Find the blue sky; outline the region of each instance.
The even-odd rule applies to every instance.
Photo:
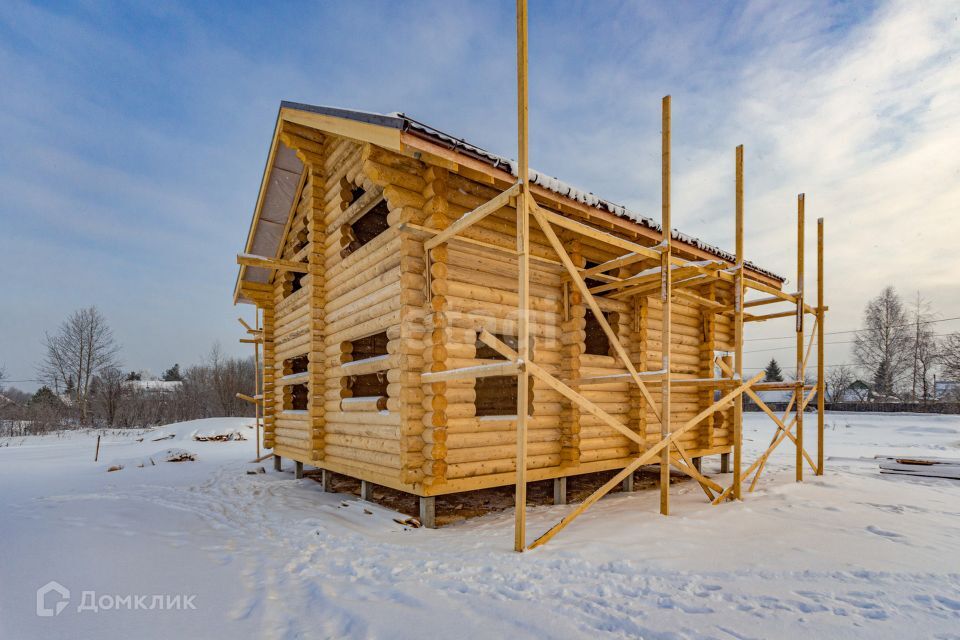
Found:
[[[236,253],[242,249],[280,99],[384,112],[401,111],[502,154],[515,155],[515,12],[511,2],[397,2],[254,3],[250,8],[223,3],[31,4],[11,0],[0,5],[0,256],[3,308],[0,314],[0,360],[13,380],[33,378],[43,335],[75,308],[95,303],[107,316],[122,344],[125,367],[159,372],[174,362],[193,364],[218,340],[232,353],[241,353],[235,317],[251,310],[231,305]],[[794,279],[796,193],[806,191],[811,248],[816,216],[828,218],[828,295],[833,329],[855,328],[865,301],[888,282],[907,294],[920,289],[946,317],[960,315],[959,259],[954,244],[960,236],[960,10],[952,3],[640,3],[530,2],[531,152],[533,166],[656,218],[659,214],[659,97],[674,96],[674,225],[719,246],[732,246],[733,148],[746,145],[748,257]],[[755,336],[788,335],[785,324],[758,328]],[[830,350],[833,362],[849,361],[846,345]],[[761,352],[748,359],[748,366],[781,354]]]

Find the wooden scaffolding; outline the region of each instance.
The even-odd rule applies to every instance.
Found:
[[[712,504],[742,497],[742,485],[753,476],[748,491],[753,491],[770,455],[787,438],[796,448],[796,481],[802,481],[805,463],[818,475],[823,475],[824,379],[823,218],[817,220],[817,304],[813,307],[804,301],[804,194],[797,196],[797,291],[789,294],[745,277],[744,240],[743,145],[735,149],[736,185],[735,194],[736,264],[730,269],[718,269],[673,255],[671,218],[671,96],[662,100],[662,242],[656,247],[643,246],[539,207],[531,195],[528,141],[528,87],[527,0],[517,0],[518,159],[517,183],[489,202],[469,212],[424,243],[428,267],[432,252],[515,197],[517,205],[516,253],[519,267],[517,316],[518,336],[516,351],[482,327],[478,327],[480,341],[508,360],[502,363],[421,374],[424,382],[511,375],[517,376],[515,551],[523,551],[546,543],[604,495],[645,464],[660,463],[660,513],[669,515],[669,473],[672,466],[697,481]],[[660,440],[653,446],[573,388],[610,382],[610,375],[564,382],[533,361],[530,346],[530,218],[539,226],[566,270],[570,285],[593,313],[628,373],[614,377],[631,380],[660,423]],[[637,444],[640,452],[635,459],[528,546],[526,540],[526,520],[528,391],[531,375]],[[717,311],[732,311],[687,289],[712,279],[733,286],[734,353],[732,366],[723,356],[714,361],[721,376],[693,379],[671,376],[671,309],[676,296]],[[605,286],[589,287],[586,278],[605,274],[642,259],[656,259],[661,264],[656,274],[662,307],[661,370],[640,372],[606,319],[593,293],[614,290],[617,298],[633,299],[650,294],[651,273],[624,278],[608,277]],[[796,347],[796,382],[761,383],[765,373],[743,378],[744,323],[795,317]],[[726,489],[702,474],[686,451],[679,437],[713,414],[732,405],[734,409],[733,466],[732,483]],[[776,429],[768,447],[752,464],[743,469],[743,399],[746,394],[772,420]],[[624,252],[620,257],[587,269],[576,266],[558,236],[557,228],[599,241]],[[721,397],[681,425],[671,423],[671,388],[679,384],[721,390]],[[817,397],[817,461],[804,448],[804,409]],[[786,413],[779,417],[756,392],[776,389],[793,391]],[[805,384],[806,365],[815,341],[818,347],[815,383]],[[786,302],[794,309],[758,315],[744,309]],[[804,345],[804,327],[807,314],[814,318],[814,330],[808,344]],[[744,300],[748,289],[764,294],[760,299]],[[649,389],[660,387],[660,406]]]
[[[670,472],[674,469],[697,481],[709,503],[720,504],[754,490],[771,454],[787,439],[796,447],[796,481],[802,481],[805,465],[822,475],[824,375],[823,219],[818,220],[816,305],[807,304],[804,288],[804,195],[797,200],[797,289],[786,293],[744,258],[744,147],[735,147],[735,253],[710,252],[673,230],[671,219],[671,99],[662,100],[662,208],[659,234],[653,220],[637,236],[625,220],[596,226],[595,207],[570,208],[557,202],[566,195],[533,183],[528,150],[527,1],[517,0],[518,162],[506,173],[504,160],[409,120],[298,105],[283,103],[246,250],[236,261],[242,266],[236,293],[257,305],[257,316],[242,342],[253,344],[258,366],[257,389],[243,398],[255,404],[258,431],[278,468],[281,456],[321,468],[324,477],[339,473],[420,495],[421,513],[432,510],[434,495],[515,484],[515,550],[543,545],[623,480],[629,482],[642,465],[659,465],[660,513],[670,513]],[[526,539],[527,482],[612,470],[615,475],[531,544]],[[764,373],[744,377],[744,324],[794,317],[796,341],[796,382],[763,382]],[[745,395],[772,419],[774,430],[766,450],[748,465],[743,459],[743,400]],[[477,416],[478,397],[471,383],[494,381],[511,391],[516,378],[516,415]],[[600,371],[580,364],[588,313],[595,333],[609,343]],[[733,456],[731,483],[726,488],[700,471],[701,455]],[[804,447],[804,410],[817,398],[816,460]],[[768,389],[793,392],[785,412],[777,415],[758,394]],[[603,455],[582,464],[581,417]],[[263,244],[257,245],[257,223],[268,201],[272,212]],[[814,342],[817,346],[816,381],[804,382]],[[723,423],[723,441],[714,441],[714,420]],[[496,432],[481,429],[485,419],[496,417]],[[244,269],[260,270],[260,279],[244,279]],[[812,333],[805,342],[806,316],[812,316]],[[471,305],[447,309],[454,297]],[[786,310],[761,311],[770,305],[788,305]],[[472,447],[473,457],[450,458]],[[593,251],[591,264],[580,245]]]

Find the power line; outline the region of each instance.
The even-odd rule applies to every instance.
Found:
[[[915,327],[918,324],[926,324],[960,320],[960,316],[955,317],[939,319],[908,323],[899,325],[893,325],[889,328]],[[795,339],[795,335],[791,336],[755,338],[749,339],[745,339],[744,342],[778,340]],[[824,332],[824,335],[836,335],[862,332],[866,329],[855,329],[851,330]]]
[[[851,363],[837,363],[833,364],[825,364],[824,367],[826,368],[841,367],[859,367],[859,365]],[[767,367],[744,367],[744,370],[749,371],[758,371],[765,370]],[[808,372],[815,367],[808,367],[807,370]]]
[[[754,350],[746,351],[742,352],[745,354],[752,353],[757,353],[775,351],[781,351],[794,348],[793,344],[781,347],[776,347]],[[825,342],[824,345],[852,344],[856,342],[856,340],[847,340],[845,341],[839,341]],[[929,337],[934,337],[938,338],[953,335],[944,333],[945,334],[934,334]]]

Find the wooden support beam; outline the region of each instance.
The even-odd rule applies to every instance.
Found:
[[[530,373],[576,404],[583,410],[603,421],[608,426],[640,445],[644,446],[645,442],[641,436],[629,429],[601,408],[556,378],[548,372],[532,362],[526,362],[526,368]],[[478,338],[485,344],[507,358],[516,358],[518,354],[505,344],[485,329],[480,329]]]
[[[750,487],[749,491],[753,491],[757,485],[761,474],[763,472],[766,461],[773,452],[790,434],[788,433],[796,424],[796,418],[794,417],[787,426],[787,433],[781,429],[776,431],[766,452],[750,467],[756,469]],[[816,394],[815,389],[803,399],[800,410],[804,411]],[[793,405],[792,401],[781,420],[785,420]]]
[[[370,482],[365,480],[361,480],[360,499],[364,501],[371,502],[373,501],[373,490],[375,485]]]
[[[398,225],[398,230],[402,232],[410,234],[420,238],[429,238],[441,232],[442,230],[413,223],[407,222],[403,222]],[[513,256],[517,255],[516,249],[498,245],[462,236],[459,236],[454,239],[449,240],[448,242],[456,241],[465,243]],[[560,261],[539,256],[533,253],[529,257],[531,261],[535,261],[543,264],[560,265]]]
[[[423,527],[431,529],[436,529],[436,496],[422,497],[419,497],[419,519]]]
[[[533,202],[530,209],[551,245],[570,275],[572,281],[579,291],[606,335],[611,345],[637,385],[654,414],[660,421],[660,411],[639,375],[628,354],[620,342],[618,336],[609,325],[594,297],[589,290],[556,234],[551,225],[549,216]]]
[[[744,302],[744,307],[747,308],[758,306],[783,302],[786,301],[781,298],[777,296],[770,296],[761,298]]]
[[[661,310],[662,318],[661,339],[662,369],[666,374],[661,382],[661,398],[660,423],[661,441],[666,441],[670,437],[671,421],[671,348],[672,322],[672,289],[673,269],[670,262],[672,246],[671,205],[671,98],[668,94],[662,100],[662,164],[661,171],[662,185],[661,204],[663,247],[661,258]],[[661,452],[660,467],[660,514],[669,516],[670,460],[670,447],[664,447]]]
[[[718,272],[704,274],[703,267],[691,265],[674,270],[671,274],[673,281],[672,289],[676,290],[681,287],[694,286],[705,284],[707,280],[714,277]],[[618,300],[632,297],[649,295],[659,291],[661,286],[660,281],[662,275],[655,281],[637,286],[619,290],[608,296]]]
[[[619,374],[609,374],[583,377],[576,380],[577,386],[600,384],[605,384],[613,382],[631,381],[634,377],[629,373],[621,373]],[[658,380],[664,376],[664,372],[660,371],[644,371],[638,373],[638,377],[645,381],[650,382]]]
[[[237,254],[237,264],[249,267],[257,267],[283,271],[288,271],[298,273],[307,273],[309,268],[307,263],[298,262],[279,258],[272,258],[250,254]]]
[[[788,382],[766,382],[760,383],[754,386],[754,391],[785,390],[795,391],[797,386],[795,382]],[[809,390],[815,388],[814,385],[804,385],[804,390]]]
[[[595,240],[601,241],[624,250],[641,255],[645,258],[660,261],[660,252],[656,249],[644,246],[597,229],[591,226],[538,207],[540,215],[554,225],[580,234]]]
[[[761,322],[778,318],[796,316],[796,310],[789,310],[787,311],[779,312],[762,315],[752,315],[745,319],[746,322]]]
[[[736,270],[734,285],[734,337],[735,353],[734,357],[735,375],[736,379],[742,379],[743,369],[744,288],[745,284],[744,271],[745,266],[744,253],[744,192],[743,145],[738,145],[735,154],[735,244]],[[733,478],[732,483],[733,497],[739,501],[742,497],[742,445],[743,417],[742,396],[738,396],[734,405],[733,426]]]
[[[308,382],[310,378],[310,372],[308,371],[298,373],[285,376],[274,379],[274,386],[279,387],[288,385],[303,384]]]
[[[260,343],[254,344],[255,401],[255,432],[254,436],[255,444],[256,460],[261,457],[260,445],[261,441],[261,417],[264,412],[263,407],[263,398],[264,394],[261,383],[263,379],[263,372],[261,362],[261,358]],[[242,324],[246,327],[248,332],[252,332],[259,335],[261,343],[265,335],[262,329],[260,309],[258,305],[255,309],[255,327],[253,330],[239,318]]]
[[[713,491],[721,492],[724,488],[701,473],[689,456],[684,446],[678,441],[674,441],[673,445],[684,464],[681,464],[675,460],[671,459],[671,463],[674,467],[696,480],[710,501],[714,499]]]
[[[421,382],[426,383],[433,383],[454,380],[462,380],[496,376],[515,375],[525,369],[525,363],[521,362],[508,361],[460,368],[443,371],[421,373]]]
[[[762,471],[766,460],[786,437],[786,433],[782,430],[778,429],[773,438],[767,450],[752,464],[748,467],[744,473],[744,478],[749,477],[756,470],[753,480],[749,491],[753,491],[759,479],[759,475]],[[718,504],[727,498],[730,494],[732,487],[728,487],[725,491],[714,500],[713,504]],[[805,409],[813,397],[816,392],[815,390],[804,399],[801,410]],[[793,428],[796,423],[795,419],[787,425],[788,430]],[[785,415],[789,413],[791,407],[789,406]]]
[[[746,390],[746,393],[762,411],[770,417],[777,426],[779,430],[783,431],[788,438],[795,443],[797,442],[796,438],[789,430],[787,426],[782,419],[778,418],[769,407],[755,391],[753,388]],[[717,363],[722,370],[729,375],[733,373],[724,362],[718,360]],[[816,466],[813,460],[805,450],[803,454],[810,465],[812,469],[816,470]]]
[[[802,398],[805,369],[804,344],[804,282],[805,198],[804,194],[799,194],[797,204],[797,290],[796,297],[797,301],[796,316],[796,363],[797,395]],[[796,418],[796,438],[794,442],[796,446],[796,481],[800,483],[803,479],[803,456],[805,452],[803,448],[803,414],[802,407],[798,407]]]
[[[673,295],[696,303],[701,306],[713,311],[718,312],[726,309],[726,305],[720,302],[706,298],[683,288],[680,288],[673,291]]]
[[[625,267],[640,261],[649,259],[649,257],[633,252],[627,254],[581,271],[581,276],[585,279],[602,275],[606,272],[615,269]]]
[[[424,243],[424,248],[428,250],[448,241],[468,228],[503,207],[508,205],[511,199],[517,196],[521,188],[518,182],[492,199],[476,208],[464,214],[447,228],[442,230],[435,236]]]
[[[820,217],[817,221],[817,262],[818,266],[817,301],[817,396],[818,403],[817,414],[818,443],[817,450],[817,466],[816,475],[822,476],[824,472],[824,437],[825,383],[825,362],[824,327],[825,317],[824,294],[824,219]]]
[[[567,476],[555,478],[553,482],[553,505],[563,505],[567,504]]]
[[[518,179],[520,188],[516,205],[517,219],[518,300],[518,358],[526,363],[530,362],[529,333],[529,321],[530,301],[529,290],[530,234],[529,209],[532,202],[529,185],[528,126],[528,32],[527,0],[517,0],[517,63],[518,103]],[[526,523],[527,425],[529,409],[529,375],[526,368],[518,372],[517,386],[516,461],[515,514],[515,551],[521,552],[526,548],[525,535]]]
[[[658,291],[663,277],[664,266],[662,265],[654,271],[640,275],[627,278],[617,282],[600,285],[591,288],[591,292],[598,293],[613,290],[615,296],[624,297],[632,295],[636,292],[651,291]],[[691,279],[696,276],[702,278],[701,267],[697,265],[690,265],[686,266],[672,265],[671,270],[671,277],[677,281]]]
[[[762,378],[765,374],[761,372],[755,376],[727,394],[686,422],[679,428],[671,432],[667,439],[661,440],[642,453],[633,461],[601,487],[582,502],[565,517],[531,544],[529,548],[535,548],[545,544],[583,512],[617,485],[628,475],[633,473],[636,469],[654,459],[660,452],[706,417],[727,406],[747,389]]]

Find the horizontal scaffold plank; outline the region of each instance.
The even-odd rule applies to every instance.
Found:
[[[272,258],[250,254],[239,254],[237,257],[237,264],[250,267],[257,267],[285,271],[290,271],[298,273],[307,273],[309,268],[307,264],[278,258]]]
[[[523,363],[506,361],[442,371],[421,373],[421,380],[425,383],[441,382],[450,380],[471,379],[494,376],[515,375],[523,370]]]

